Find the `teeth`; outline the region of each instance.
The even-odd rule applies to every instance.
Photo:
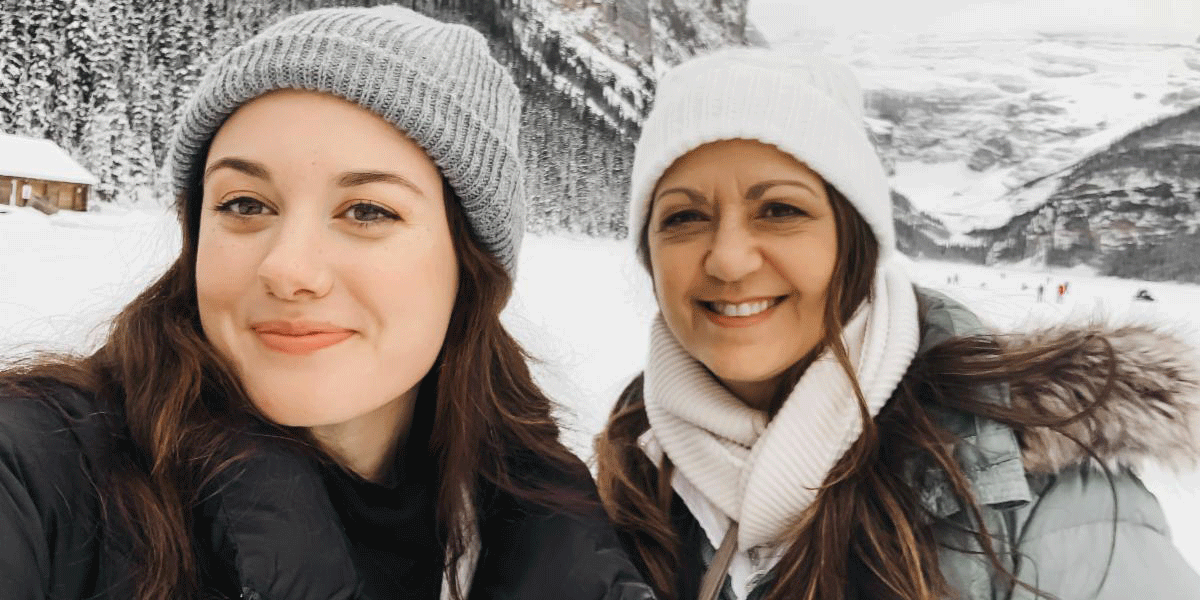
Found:
[[[714,310],[724,316],[735,317],[742,317],[751,316],[762,312],[771,307],[774,301],[770,300],[761,300],[761,301],[732,304],[717,302],[710,303]]]

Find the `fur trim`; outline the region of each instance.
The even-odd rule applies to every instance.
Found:
[[[1011,401],[1014,408],[1026,407],[1034,414],[1067,418],[1092,405],[1103,391],[1112,355],[1113,380],[1107,401],[1092,413],[1066,426],[1064,431],[1086,445],[1109,466],[1137,466],[1149,460],[1181,471],[1200,464],[1200,351],[1178,334],[1148,325],[1105,326],[1093,325],[1082,328],[1056,328],[1004,338],[1008,349],[1020,352],[1074,340],[1085,341],[1071,346],[1052,376],[1024,378],[1011,384]],[[1087,461],[1092,456],[1068,436],[1046,427],[1033,427],[1022,434],[1023,462],[1030,472],[1055,472],[1066,466]]]

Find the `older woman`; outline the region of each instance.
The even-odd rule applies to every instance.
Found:
[[[660,598],[713,600],[879,598],[935,599],[1197,597],[1200,580],[1171,544],[1159,504],[1126,465],[1147,458],[1194,461],[1200,420],[1200,362],[1195,349],[1170,334],[1143,327],[1076,329],[1065,327],[1030,335],[990,335],[969,310],[939,294],[914,287],[897,261],[891,202],[885,174],[864,129],[861,90],[848,68],[824,58],[741,48],[693,59],[665,74],[635,152],[629,229],[652,279],[661,316],[654,322],[646,371],[625,390],[597,444],[601,495],[623,538]]]
[[[532,382],[521,350],[501,325],[523,227],[522,166],[517,152],[519,96],[479,33],[396,8],[315,10],[280,21],[216,62],[183,111],[171,151],[184,244],[176,263],[118,316],[108,342],[93,355],[77,359],[45,359],[0,372],[0,597],[7,599],[136,598],[140,600],[218,597],[251,599],[626,598],[650,597],[603,514],[585,466],[559,443],[549,401]]]

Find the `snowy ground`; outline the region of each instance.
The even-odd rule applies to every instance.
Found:
[[[516,293],[505,316],[506,323],[540,363],[534,367],[540,383],[563,404],[568,443],[585,457],[590,455],[590,439],[600,428],[617,394],[644,362],[649,322],[655,309],[647,278],[624,241],[527,236],[519,269]],[[178,249],[179,237],[173,214],[107,208],[102,213],[60,213],[49,218],[31,209],[0,206],[0,357],[44,349],[84,351],[103,339],[105,321],[166,267]],[[1050,273],[1033,269],[1001,269],[923,262],[912,265],[915,279],[965,301],[984,318],[1001,328],[1030,326],[1067,319],[1153,319],[1200,332],[1200,286],[1162,284],[1094,277],[1083,271]],[[1144,477],[1162,501],[1177,543],[1194,566],[1200,569],[1200,518],[1193,509],[1200,504],[1200,473],[1172,474],[1148,470]],[[1145,287],[1157,300],[1151,303],[1132,300],[1136,291]],[[1060,304],[1053,291],[1060,282],[1069,282],[1069,292]],[[1044,301],[1037,302],[1038,285],[1044,285]]]

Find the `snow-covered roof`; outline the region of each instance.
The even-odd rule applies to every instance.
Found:
[[[49,140],[28,138],[0,133],[0,176],[16,177],[93,185],[98,183],[98,179],[56,144]]]

